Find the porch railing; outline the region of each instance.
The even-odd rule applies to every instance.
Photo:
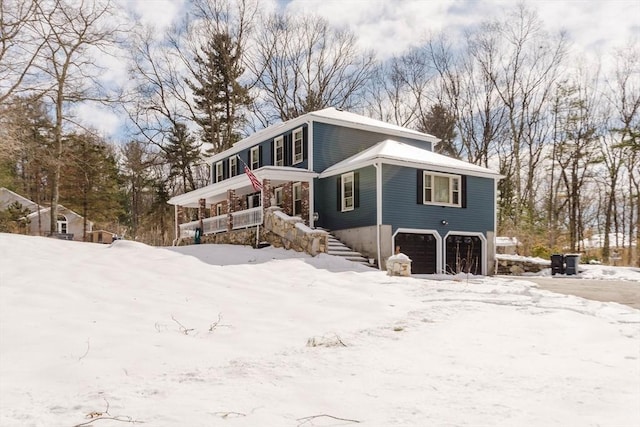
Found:
[[[237,229],[262,224],[263,220],[263,209],[261,205],[257,207],[232,213],[233,229]]]
[[[262,224],[263,220],[263,210],[260,205],[259,207],[232,213],[233,230]],[[226,214],[214,217],[203,219],[203,226],[202,235],[211,234],[227,231],[227,224],[228,218]],[[200,227],[200,221],[198,220],[179,225],[180,233],[180,238],[190,237],[194,237],[196,228]]]

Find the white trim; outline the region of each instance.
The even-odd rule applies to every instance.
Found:
[[[304,137],[303,128],[301,127],[292,131],[292,137],[291,141],[292,147],[291,146],[292,158],[292,165],[298,164],[303,162],[304,158]],[[299,140],[300,142],[300,149],[299,153],[296,152],[296,136],[297,132],[300,136]],[[296,154],[300,154],[299,155],[299,160],[296,160]]]
[[[382,270],[381,255],[381,235],[380,237],[383,216],[382,209],[382,202],[383,198],[382,187],[382,163],[373,163],[376,170],[376,234],[377,256],[378,268]]]
[[[250,149],[249,156],[249,167],[251,170],[255,170],[259,168],[260,166],[260,147],[261,146],[257,145]],[[258,167],[253,167],[257,163]]]
[[[284,139],[283,135],[278,137],[274,138],[273,147],[274,153],[274,165],[272,166],[279,166],[281,167],[285,165],[285,154]],[[278,164],[277,151],[278,145],[280,145],[281,153],[282,157],[281,158],[281,164]]]
[[[220,182],[225,179],[224,178],[224,170],[223,161],[220,161],[215,163],[215,178],[216,178],[214,182]]]
[[[276,206],[281,206],[283,199],[282,195],[283,191],[283,187],[277,187],[275,188],[274,189],[274,198]],[[278,199],[278,194],[280,195],[279,200]]]
[[[307,135],[308,157],[308,170],[314,170],[314,166],[313,145],[313,120],[312,122],[311,120],[307,122]]]
[[[340,175],[340,188],[341,208],[341,212],[346,212],[355,210],[355,180],[354,171]],[[344,190],[345,186],[345,180],[350,177],[351,183],[351,206],[346,206],[346,199]]]
[[[228,162],[229,174],[228,178],[231,178],[238,175],[238,171],[237,156],[231,156],[233,157],[229,157]]]
[[[451,235],[455,235],[475,237],[479,237],[482,243],[481,254],[481,274],[485,276],[487,275],[487,240],[482,232],[469,232],[452,230],[447,232],[443,239],[444,244],[443,248],[445,255],[443,262],[446,263],[446,244],[447,238]],[[443,264],[444,271],[446,272],[446,266]]]
[[[460,208],[462,207],[462,177],[459,175],[428,171],[423,171],[423,183],[422,187],[423,203],[425,205],[442,206]],[[430,178],[431,200],[427,201],[425,196],[426,182],[427,176],[432,177],[440,177],[447,178],[449,183],[449,192],[448,196],[449,202],[444,202],[434,201],[435,195],[435,180]],[[457,187],[458,203],[453,203],[454,187],[454,180],[457,181]]]
[[[437,230],[431,229],[398,228],[393,234],[391,239],[391,243],[392,251],[394,251],[395,245],[395,239],[398,233],[417,234],[429,234],[433,235],[436,239],[436,274],[443,274],[443,271],[447,271],[443,267],[445,251],[445,247],[443,245],[443,238]]]
[[[300,182],[296,182],[292,184],[292,208],[293,216],[299,216],[301,212],[300,212],[296,211],[296,201],[299,200],[300,202],[300,211],[302,210],[302,183]],[[296,199],[296,188],[300,189],[299,190],[299,199]]]

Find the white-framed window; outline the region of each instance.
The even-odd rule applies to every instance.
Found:
[[[276,206],[282,206],[283,200],[283,188],[281,187],[279,187],[274,189],[274,194],[275,202]]]
[[[292,190],[293,202],[292,206],[293,210],[293,216],[301,215],[302,209],[302,186],[300,182],[293,183]]]
[[[224,162],[220,161],[216,163],[215,168],[215,174],[216,178],[215,182],[220,182],[224,179],[223,168],[223,163]]]
[[[57,233],[63,234],[67,234],[68,232],[68,221],[66,217],[66,216],[60,214],[60,215],[57,216]]]
[[[284,166],[284,140],[282,136],[279,137],[274,139],[274,165],[277,166]]]
[[[258,169],[260,166],[260,153],[259,146],[256,146],[251,148],[250,153],[250,168],[253,170]]]
[[[261,206],[261,194],[259,193],[255,193],[253,194],[249,194],[247,197],[247,205],[248,209],[250,209],[256,207]]]
[[[229,158],[229,177],[232,177],[237,175],[238,174],[237,167],[237,157],[235,156]]]
[[[302,127],[293,131],[293,159],[292,164],[302,163],[303,159],[303,132]]]
[[[425,171],[423,174],[423,204],[429,204],[440,205],[457,207],[461,207],[461,177],[457,175],[444,174]]]
[[[351,172],[346,174],[341,175],[341,201],[341,208],[342,212],[354,210],[354,174],[355,173]]]
[[[216,216],[219,216],[223,214],[223,207],[222,203],[218,203],[217,205],[216,203]]]

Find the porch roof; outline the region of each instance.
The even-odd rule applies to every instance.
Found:
[[[237,195],[245,195],[255,192],[248,177],[243,172],[238,175],[224,180],[218,183],[208,185],[190,192],[172,197],[168,202],[169,204],[187,207],[199,207],[199,199],[205,199],[208,204],[214,203],[226,200],[226,195],[228,190],[235,190]],[[290,167],[265,166],[252,171],[261,183],[264,179],[269,179],[273,184],[277,184],[292,181],[298,181],[311,182],[314,178],[319,177],[317,173],[305,169]]]
[[[429,169],[435,171],[448,173],[455,172],[467,175],[498,179],[504,177],[493,170],[426,150],[404,143],[393,140],[387,139],[368,149],[363,151],[332,166],[320,173],[319,177],[323,178],[341,174],[379,162],[421,169]]]

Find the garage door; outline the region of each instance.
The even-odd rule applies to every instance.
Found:
[[[452,274],[456,274],[461,272],[466,273],[470,273],[476,275],[482,275],[482,241],[478,236],[448,235],[446,241],[446,272]]]
[[[435,236],[431,234],[403,233],[398,233],[395,238],[395,247],[399,246],[401,252],[409,257],[412,261],[411,266],[412,274],[436,274],[437,246],[437,242]]]

